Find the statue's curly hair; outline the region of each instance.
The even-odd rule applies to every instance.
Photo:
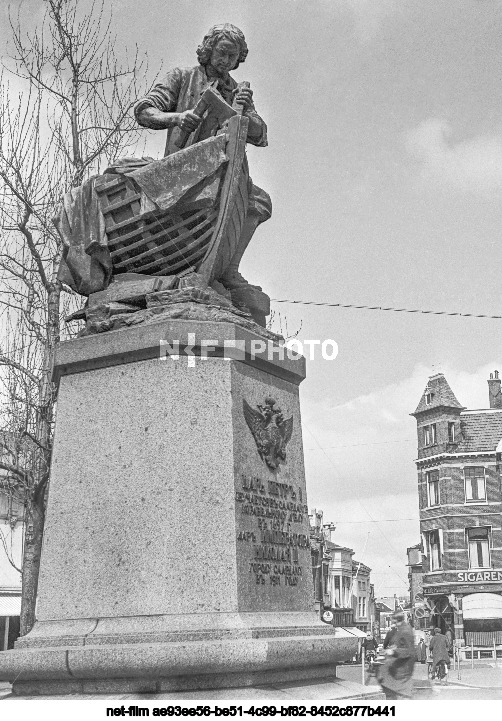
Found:
[[[235,44],[239,51],[238,61],[235,67],[237,68],[239,64],[244,62],[248,53],[248,49],[243,32],[235,26],[228,23],[217,25],[212,27],[204,37],[202,42],[197,49],[197,57],[200,64],[204,66],[209,62],[213,49],[217,42],[223,39],[228,40]]]

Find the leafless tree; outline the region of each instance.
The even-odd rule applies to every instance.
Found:
[[[52,222],[62,195],[133,146],[139,138],[130,109],[144,89],[137,86],[146,75],[145,60],[139,60],[137,51],[120,62],[115,55],[115,40],[111,35],[111,18],[105,14],[105,0],[43,0],[46,9],[43,23],[33,30],[25,30],[30,21],[22,10],[11,22],[13,51],[10,63],[4,68],[0,96],[0,322],[0,398],[3,430],[13,442],[14,452],[9,463],[1,456],[2,483],[25,500],[25,528],[22,579],[21,634],[27,634],[34,624],[46,495],[50,466],[55,397],[50,370],[57,341],[78,329],[65,327],[62,319],[81,302],[56,278],[63,246]]]

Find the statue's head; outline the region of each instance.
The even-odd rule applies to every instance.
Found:
[[[199,63],[204,66],[208,64],[211,60],[215,49],[217,45],[219,46],[230,43],[234,45],[236,50],[235,54],[236,58],[235,64],[229,70],[237,68],[239,64],[244,62],[248,53],[248,49],[244,35],[241,30],[232,24],[224,24],[213,26],[204,37],[202,43],[197,49],[197,55]]]

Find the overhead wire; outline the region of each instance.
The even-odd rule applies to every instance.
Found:
[[[407,442],[412,442],[412,441],[416,443],[417,439],[415,438],[405,438],[401,439],[397,439],[388,441],[365,443],[349,444],[345,445],[333,446],[328,446],[316,448],[306,448],[304,449],[310,451],[315,450],[320,450],[346,448],[364,446],[382,445],[387,444]]]
[[[377,519],[369,521],[337,521],[336,524],[339,525],[340,523],[345,524],[361,524],[374,523],[393,522],[416,521],[419,519],[417,518],[411,517],[409,518],[387,519]]]
[[[390,306],[374,306],[362,304],[351,304],[322,302],[308,301],[289,299],[271,299],[272,302],[281,303],[285,303],[301,305],[309,305],[323,307],[358,309],[382,311],[402,313],[458,317],[493,319],[502,319],[502,315],[496,315],[476,313],[468,313],[456,311],[441,311],[420,309],[398,308]]]

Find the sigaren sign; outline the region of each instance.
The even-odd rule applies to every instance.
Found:
[[[502,582],[502,571],[500,570],[484,571],[481,570],[477,571],[463,571],[457,573],[457,580],[460,582],[467,582],[471,583],[476,582],[482,583],[487,582]]]

